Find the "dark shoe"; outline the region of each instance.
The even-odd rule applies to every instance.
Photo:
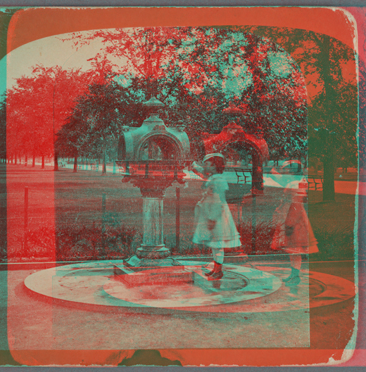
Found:
[[[289,280],[285,285],[290,287],[297,286],[301,281],[300,277],[299,276],[295,276]]]
[[[287,277],[283,279],[281,280],[286,283],[286,282],[290,281],[294,276],[292,271],[291,274]]]
[[[201,269],[207,277],[208,274],[210,274],[210,272],[206,270],[209,270],[210,269],[210,265],[213,263],[209,263],[201,266]],[[213,270],[210,271],[213,272]]]
[[[205,273],[204,275],[208,277],[212,275],[215,271],[215,269],[212,269],[214,270]]]
[[[222,265],[217,263],[214,260],[214,266],[213,270],[207,273],[205,273],[205,276],[209,277],[213,275],[213,274],[217,272],[221,272]]]
[[[300,276],[299,275],[299,270],[296,269],[291,267],[291,274],[286,278],[282,279],[282,281],[286,283],[287,282],[289,282],[292,278]]]
[[[204,269],[207,269],[212,263],[211,261],[211,263],[207,263],[207,264],[200,266]]]
[[[218,280],[220,280],[223,276],[223,272],[221,271],[217,272],[215,272],[211,275],[208,278],[209,281]]]

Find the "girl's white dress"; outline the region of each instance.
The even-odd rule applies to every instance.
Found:
[[[296,195],[297,190],[292,188],[290,182],[284,190],[284,196],[279,207],[276,210],[273,216],[273,225],[275,226],[275,230],[271,245],[272,250],[279,250],[281,249],[290,254],[309,254],[318,252],[317,241],[315,237],[303,203],[298,201]],[[286,229],[289,229],[291,233],[286,236]]]
[[[195,222],[196,226],[193,238],[193,243],[198,244],[204,244],[212,248],[231,248],[241,246],[240,237],[234,222],[233,218],[226,200],[226,192],[229,188],[227,182],[222,174],[215,174],[208,179],[204,187],[204,194],[202,199],[197,204],[195,210]],[[216,221],[214,229],[210,231],[208,227],[209,220]]]

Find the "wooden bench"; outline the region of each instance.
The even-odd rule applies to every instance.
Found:
[[[313,186],[315,188],[313,189],[317,191],[323,189],[323,176],[317,175],[308,175],[308,179],[309,187],[310,190]]]
[[[89,166],[91,166],[91,170],[96,171],[97,169],[97,164],[95,163],[89,163]],[[99,164],[98,167],[99,169]]]
[[[247,168],[231,167],[227,170],[231,170],[235,171],[237,178],[237,184],[242,183],[246,184],[248,178],[251,178],[251,169]]]

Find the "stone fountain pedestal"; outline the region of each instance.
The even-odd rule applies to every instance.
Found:
[[[140,259],[145,258],[156,259],[167,258],[170,254],[170,250],[166,248],[164,243],[163,222],[163,192],[149,192],[147,193],[143,192],[143,244],[136,250],[136,254]]]
[[[136,255],[127,260],[125,265],[137,268],[148,267],[175,266],[173,259],[169,258],[170,250],[164,245],[163,216],[163,202],[166,189],[171,186],[173,182],[184,183],[184,167],[190,163],[190,143],[187,133],[184,132],[185,124],[178,121],[175,126],[166,126],[164,122],[159,116],[157,111],[161,109],[166,105],[153,97],[143,104],[150,113],[149,117],[145,119],[141,126],[132,128],[124,125],[122,135],[119,141],[119,153],[122,160],[116,162],[119,167],[123,176],[122,182],[128,182],[140,189],[143,199],[143,241],[136,251]]]
[[[176,179],[172,177],[168,178],[159,177],[153,178],[146,178],[133,177],[122,180],[125,182],[129,182],[140,189],[143,199],[143,240],[141,246],[136,250],[136,254],[124,262],[124,266],[133,270],[139,270],[144,268],[182,266],[170,257],[170,249],[165,246],[164,241],[164,235],[163,222],[164,218],[163,209],[164,200],[166,189],[171,186],[173,182],[177,181],[181,183],[183,182],[182,178]]]

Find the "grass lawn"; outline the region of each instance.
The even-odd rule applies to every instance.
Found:
[[[7,191],[8,215],[0,221],[4,225],[8,219],[8,225],[14,221],[9,240],[13,239],[12,244],[22,254],[24,210],[24,187],[29,186],[29,249],[37,249],[33,254],[27,252],[26,257],[47,256],[47,243],[53,238],[49,236],[54,224],[61,254],[62,259],[67,259],[67,255],[72,255],[71,259],[100,257],[106,254],[114,256],[129,255],[137,248],[141,241],[142,229],[142,198],[139,190],[128,183],[121,183],[121,176],[108,174],[104,177],[91,171],[81,171],[74,173],[67,168],[56,172],[21,166],[7,165]],[[354,195],[336,194],[336,203],[322,203],[322,191],[309,191],[309,217],[319,244],[319,252],[311,256],[310,260],[326,260],[353,259],[353,227],[355,215]],[[194,207],[201,197],[201,181],[191,180],[186,187],[177,184],[167,189],[164,205],[164,233],[167,246],[172,249],[173,254],[200,254],[208,252],[192,245],[191,241],[194,227]],[[268,248],[274,231],[271,225],[272,216],[282,197],[282,188],[266,187],[263,195],[256,198],[256,254],[275,253]],[[238,220],[238,206],[234,204],[229,205],[235,221],[240,227],[244,250],[250,253],[251,240],[252,201],[249,197],[242,205],[241,221]],[[180,209],[180,250],[176,249],[175,223],[176,219],[176,186],[180,187],[181,192]],[[106,212],[104,217],[102,211],[102,194],[106,194]],[[100,246],[102,242],[102,222],[104,222],[104,248]],[[6,206],[4,194],[1,207],[4,215]],[[5,182],[4,164],[3,166],[1,182]],[[84,249],[92,252],[82,254]]]

